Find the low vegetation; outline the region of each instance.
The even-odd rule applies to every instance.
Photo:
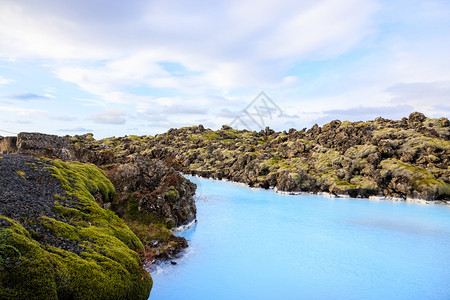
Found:
[[[26,221],[45,228],[46,235],[42,236],[32,229],[26,229],[20,221],[0,216],[1,223],[9,224],[0,229],[0,249],[1,261],[8,260],[8,264],[2,264],[0,276],[0,299],[147,299],[152,285],[152,279],[144,268],[138,254],[144,250],[142,242],[116,214],[109,210],[104,210],[96,203],[95,195],[106,201],[114,197],[114,188],[102,171],[95,166],[73,162],[58,161],[52,161],[51,170],[54,176],[59,179],[66,192],[53,198],[55,217],[44,216]],[[76,245],[72,247],[57,247],[45,242],[46,236],[68,242],[64,245]]]
[[[181,171],[207,177],[225,178],[258,187],[276,187],[281,190],[294,191],[326,192],[356,196],[382,195],[400,197],[415,197],[433,200],[438,199],[450,199],[449,187],[450,175],[449,163],[450,155],[450,125],[447,118],[436,119],[426,118],[423,114],[415,113],[399,121],[380,118],[365,122],[333,121],[321,127],[316,125],[309,129],[276,132],[268,128],[259,132],[243,130],[236,130],[226,125],[219,130],[204,129],[202,125],[170,130],[163,134],[152,137],[103,139],[97,142],[110,150],[117,157],[125,157],[131,154],[138,153],[148,158],[158,158],[170,161],[174,167]],[[90,145],[90,141],[84,141],[85,145]]]

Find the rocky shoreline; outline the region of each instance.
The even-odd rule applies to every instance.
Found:
[[[15,299],[147,299],[152,285],[152,280],[146,269],[157,260],[170,260],[181,254],[188,244],[185,238],[175,236],[170,230],[196,220],[195,193],[196,185],[187,180],[161,160],[144,158],[138,155],[118,159],[109,153],[101,153],[71,145],[66,138],[36,133],[21,133],[18,137],[0,138],[0,150],[6,154],[0,154],[0,193],[0,298]],[[127,273],[127,278],[117,278]]]
[[[268,189],[272,190],[276,193],[280,194],[293,196],[306,195],[317,195],[328,198],[343,198],[345,199],[352,198],[349,194],[334,194],[326,192],[316,192],[292,191],[288,191],[278,190],[277,187],[262,188],[260,187],[255,188],[247,184],[226,179],[209,178],[205,178],[206,179],[213,180],[219,180],[247,187],[254,189]],[[380,195],[374,195],[367,197],[363,197],[359,196],[354,199],[365,199],[379,201],[392,201],[407,202],[419,204],[436,205],[450,205],[450,200],[431,200],[416,198],[412,198],[392,197]],[[197,175],[192,175],[199,178],[204,178]]]
[[[170,130],[166,133],[154,136],[129,136],[95,140],[92,134],[62,137],[38,133],[21,133],[16,137],[0,137],[0,187],[0,231],[1,297],[18,298],[29,298],[34,287],[30,285],[20,286],[21,276],[35,271],[48,272],[45,283],[36,283],[51,286],[42,293],[50,293],[59,298],[75,297],[84,279],[68,274],[74,270],[81,273],[70,261],[84,267],[83,255],[91,254],[101,260],[107,258],[126,266],[130,263],[137,268],[125,271],[133,275],[123,281],[136,288],[136,292],[131,292],[123,299],[147,299],[152,283],[150,277],[142,267],[156,259],[170,260],[189,246],[184,238],[174,236],[173,232],[196,221],[196,209],[194,197],[197,186],[182,176],[183,173],[212,179],[227,180],[254,188],[273,189],[277,193],[290,194],[314,193],[329,197],[364,198],[375,200],[406,201],[425,204],[450,204],[450,123],[447,118],[432,119],[416,112],[401,120],[389,120],[381,118],[366,122],[333,121],[321,127],[315,125],[309,129],[276,132],[270,128],[260,131],[237,130],[225,125],[219,130],[205,129],[202,125]],[[105,244],[106,236],[89,237],[99,232],[119,240],[122,244]],[[116,279],[117,274],[107,269],[99,271],[98,275]],[[104,291],[113,298],[126,290],[114,288]],[[128,254],[115,259],[110,246]],[[110,281],[104,279],[104,283],[95,281],[97,290]],[[42,261],[51,262],[51,268],[42,265]],[[86,287],[86,293],[94,292],[91,287]],[[140,276],[147,281],[138,284]]]
[[[252,187],[270,188],[275,186],[278,190],[290,192],[323,192],[335,195],[347,195],[354,198],[376,196],[446,201],[450,199],[450,121],[446,118],[433,119],[416,112],[400,120],[392,120],[380,118],[365,122],[352,122],[335,120],[321,127],[315,125],[309,129],[276,132],[270,128],[260,131],[237,130],[225,125],[219,130],[206,129],[202,125],[169,130],[165,133],[154,136],[129,136],[96,140],[91,135],[64,137],[72,146],[103,155],[109,154],[116,159],[125,159],[131,155],[138,155],[148,159],[158,159],[174,169],[184,173],[209,178],[226,179],[247,184]]]
[[[225,125],[219,130],[205,129],[202,125],[170,130],[166,133],[154,136],[129,136],[95,140],[91,134],[80,136],[52,137],[52,144],[48,145],[46,135],[23,133],[0,142],[0,151],[9,151],[21,153],[36,153],[61,158],[93,163],[105,169],[112,165],[127,164],[135,157],[154,162],[182,173],[241,182],[251,187],[276,187],[279,191],[325,193],[366,198],[372,196],[450,201],[450,123],[447,118],[432,119],[416,112],[401,120],[391,120],[380,118],[365,122],[333,121],[321,127],[316,125],[309,129],[276,132],[268,128],[259,132],[233,129]],[[181,217],[181,224],[192,220],[192,212],[185,218]],[[172,216],[166,208],[164,213],[178,223],[179,216]]]
[[[196,186],[184,178],[164,161],[159,159],[145,158],[138,154],[130,155],[126,157],[116,155],[110,151],[95,151],[87,147],[74,145],[74,138],[62,137],[38,133],[21,133],[16,137],[5,137],[0,142],[0,152],[7,153],[15,153],[25,155],[40,156],[94,164],[103,170],[108,178],[113,184],[117,193],[115,198],[105,202],[98,198],[98,202],[103,208],[112,210],[119,215],[142,240],[150,252],[154,253],[156,259],[170,259],[187,246],[185,238],[177,238],[170,232],[172,228],[183,225],[196,219],[196,210],[194,198]],[[87,135],[83,137],[88,140],[93,140],[92,135]]]

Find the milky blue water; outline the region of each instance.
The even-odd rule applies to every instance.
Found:
[[[450,207],[387,201],[373,201],[365,199],[331,199],[312,195],[298,196],[281,195],[269,190],[256,190],[230,183],[196,178],[190,178],[199,185],[197,205],[198,224],[180,234],[190,241],[188,251],[176,264],[159,267],[153,274],[154,286],[150,296],[151,300],[190,299],[400,299],[450,299]]]

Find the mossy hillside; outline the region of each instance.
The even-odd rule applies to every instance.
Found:
[[[358,158],[364,158],[373,153],[376,153],[378,150],[376,146],[374,145],[369,144],[365,144],[363,145],[358,145],[354,147],[349,148],[345,153],[344,155],[353,159]]]
[[[79,254],[40,243],[33,238],[33,234],[16,221],[6,219],[13,225],[2,229],[10,233],[8,243],[19,250],[22,256],[15,264],[9,265],[1,271],[1,282],[0,299],[147,299],[152,285],[151,277],[143,268],[136,250],[143,250],[143,245],[133,232],[113,212],[103,210],[96,202],[91,193],[102,195],[102,199],[110,199],[114,194],[114,189],[103,173],[93,165],[55,161],[53,166],[54,176],[60,179],[68,194],[63,197],[75,199],[72,207],[56,205],[54,211],[60,215],[59,220],[44,216],[37,220],[52,232],[55,237],[76,241],[82,250]]]
[[[173,223],[169,224],[164,220],[163,220],[152,213],[145,213],[139,210],[138,200],[131,197],[126,202],[124,209],[124,212],[122,217],[125,221],[129,227],[139,238],[143,243],[148,243],[154,240],[161,242],[165,241],[173,234],[169,229],[173,228]]]
[[[177,167],[184,172],[207,177],[223,178],[246,183],[252,186],[287,188],[293,191],[298,190],[339,192],[365,196],[374,195],[427,197],[434,188],[439,188],[440,199],[450,199],[450,193],[446,193],[446,186],[449,182],[447,166],[450,160],[449,122],[446,118],[436,119],[422,117],[420,113],[414,113],[401,120],[391,120],[380,118],[368,122],[333,121],[321,127],[315,126],[308,130],[291,129],[287,132],[275,132],[270,129],[257,131],[237,130],[225,125],[219,130],[204,129],[197,126],[173,129],[150,140],[146,140],[140,147],[146,150],[139,152],[144,156],[161,158],[174,157],[181,163]],[[399,177],[380,176],[384,169],[380,162],[388,162],[393,159],[398,160],[425,171],[432,177],[415,180],[414,184],[406,182],[409,177],[403,177],[405,182],[399,182]],[[400,185],[408,185],[413,188],[403,192],[397,190]],[[302,180],[300,186],[296,181],[294,176],[286,175],[297,173]],[[131,147],[125,143],[124,148]],[[124,144],[124,139],[118,138]]]
[[[9,221],[12,225],[1,230],[10,233],[8,243],[18,249],[22,257],[13,254],[10,259],[14,262],[14,266],[7,266],[1,269],[1,278],[0,299],[147,299],[150,289],[151,279],[146,272],[140,270],[139,262],[134,251],[125,251],[122,243],[103,234],[98,235],[92,234],[93,242],[84,241],[82,244],[86,249],[78,255],[74,253],[50,246],[43,245],[33,239],[31,234],[17,222],[7,218],[0,217]]]
[[[400,178],[404,178],[412,183],[412,188],[417,191],[422,192],[426,192],[429,196],[430,199],[438,199],[446,195],[450,194],[450,184],[442,180],[437,178],[430,172],[425,169],[417,167],[407,163],[405,163],[395,159],[389,159],[381,162],[382,169],[381,172],[382,177]]]
[[[96,227],[106,233],[116,237],[132,249],[143,249],[143,245],[140,241],[127,226],[123,220],[110,210],[103,210],[96,201],[93,195],[101,194],[103,201],[112,201],[115,194],[114,186],[106,177],[105,173],[94,165],[75,162],[64,162],[58,160],[54,162],[53,172],[54,170],[54,176],[60,180],[68,195],[75,196],[78,200],[79,207],[75,208],[56,205],[54,209],[62,214],[61,215],[75,223],[86,227],[88,224],[90,228]]]
[[[80,201],[82,203],[87,205],[92,204],[92,195],[101,194],[102,198],[105,202],[109,202],[114,199],[115,191],[114,187],[110,181],[106,177],[105,173],[94,165],[92,164],[85,164],[77,162],[66,162],[58,160],[53,161],[54,166],[53,168],[54,176],[60,180],[63,188],[70,194],[76,196]]]
[[[444,127],[442,123],[443,123],[444,120],[442,118],[440,119],[426,118],[423,123],[425,127],[431,129],[435,130],[438,134],[443,135],[449,135],[450,133],[450,128],[448,127]]]

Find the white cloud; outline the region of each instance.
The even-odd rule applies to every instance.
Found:
[[[52,98],[56,98],[52,95],[48,94],[43,95],[39,95],[34,93],[27,92],[25,93],[15,94],[7,96],[5,97],[15,100],[25,101],[36,100],[44,100]]]
[[[74,128],[64,129],[59,129],[56,131],[63,132],[77,133],[84,132],[90,132],[93,130],[91,129],[87,129],[83,127],[78,127]]]
[[[342,121],[346,120],[353,121],[365,121],[372,120],[378,117],[382,117],[397,120],[407,116],[414,111],[413,107],[406,105],[398,105],[396,106],[380,106],[370,107],[362,106],[354,107],[347,109],[337,109],[324,111],[324,115],[313,121],[322,124],[323,124],[332,120],[336,120],[337,119]]]
[[[332,57],[342,53],[349,48],[354,45],[361,39],[371,32],[371,20],[370,16],[375,12],[376,7],[373,2],[369,1],[348,0],[339,2],[330,0],[332,1],[320,1],[303,9],[275,27],[271,31],[258,45],[258,52],[260,57],[267,59],[269,54],[272,58],[277,58],[284,59],[293,57],[297,59],[306,57],[315,58],[319,58]],[[357,7],[358,13],[353,13]]]
[[[405,1],[384,2],[373,0],[277,0],[190,1],[101,1],[3,0],[0,4],[0,57],[18,61],[33,58],[42,60],[58,79],[73,84],[83,92],[72,97],[84,103],[79,106],[87,110],[86,106],[107,107],[126,104],[128,115],[143,119],[138,122],[159,118],[159,126],[172,122],[198,122],[200,118],[209,119],[210,124],[227,123],[230,112],[242,109],[262,90],[266,91],[287,114],[300,118],[280,118],[272,122],[280,125],[314,121],[320,117],[341,114],[347,110],[365,114],[357,107],[410,107],[427,113],[436,112],[445,100],[445,90],[434,85],[450,81],[450,38],[449,5],[443,1],[432,0],[428,1],[411,0],[411,4],[405,5]],[[91,116],[91,120],[98,123],[124,124],[127,116],[122,110],[107,110]],[[11,83],[10,79],[0,78],[0,86]],[[47,91],[47,98],[61,93]],[[175,72],[168,64],[177,66]],[[428,83],[427,87],[418,87],[423,83]],[[136,121],[129,117],[127,123]]]
[[[15,81],[13,81],[13,80],[5,78],[1,76],[0,77],[0,86],[9,84]]]
[[[96,114],[92,114],[90,117],[91,120],[96,123],[109,124],[118,124],[116,125],[124,124],[126,121],[125,117],[126,115],[125,111],[124,111],[120,109],[116,109],[112,108],[101,112]]]
[[[368,33],[370,16],[374,11],[373,1],[344,0],[338,3],[330,0],[316,1],[240,1],[207,3],[184,3],[154,2],[147,5],[137,1],[124,4],[110,4],[103,6],[107,12],[117,16],[123,9],[124,15],[113,22],[105,11],[95,16],[93,12],[100,8],[94,3],[57,5],[52,1],[43,1],[38,5],[30,1],[21,3],[7,1],[3,3],[0,15],[0,48],[4,50],[3,56],[26,55],[47,58],[102,59],[107,63],[83,68],[76,60],[74,68],[59,64],[54,67],[59,78],[76,84],[86,91],[102,97],[106,101],[114,101],[111,93],[123,92],[122,96],[129,97],[123,90],[143,82],[151,87],[175,89],[182,93],[195,94],[220,94],[221,90],[254,86],[279,84],[284,78],[283,72],[287,65],[297,59],[308,55],[333,56],[349,48]],[[157,64],[161,61],[174,61],[197,73],[196,75],[174,76]],[[351,13],[357,6],[358,14]]]

